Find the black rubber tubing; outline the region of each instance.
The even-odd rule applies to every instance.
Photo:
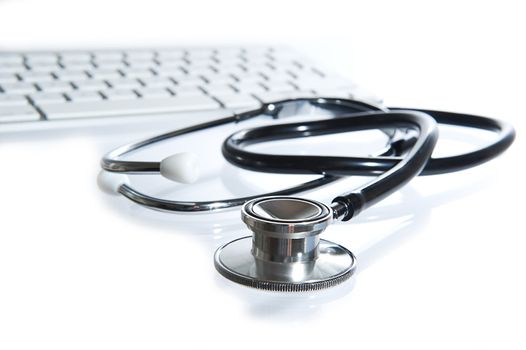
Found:
[[[263,172],[295,174],[322,174],[327,176],[372,175],[385,174],[364,187],[335,198],[334,201],[342,203],[348,207],[348,212],[343,219],[347,220],[363,209],[375,203],[396,190],[412,178],[410,174],[431,175],[457,171],[476,166],[497,156],[506,150],[512,143],[515,137],[515,131],[509,124],[495,119],[472,115],[430,110],[391,108],[389,113],[374,111],[363,113],[354,113],[332,119],[308,122],[273,125],[236,132],[224,141],[222,151],[225,158],[230,162],[245,169]],[[414,165],[402,171],[398,169],[393,178],[391,170],[398,165],[405,167],[403,163],[404,159],[411,158],[411,154],[401,157],[352,157],[276,155],[251,152],[243,148],[250,144],[285,139],[324,135],[335,133],[387,127],[414,127],[418,125],[412,112],[423,113],[432,117],[437,123],[480,129],[495,132],[498,136],[494,141],[485,146],[474,151],[449,157],[435,158],[428,157],[424,162],[425,167],[417,171]],[[416,145],[416,140],[410,139],[405,146],[412,150]],[[412,118],[407,119],[410,114]]]
[[[234,133],[224,141],[222,151],[225,158],[230,162],[245,169],[284,173],[317,173],[333,175],[348,175],[343,169],[358,163],[362,168],[370,165],[378,158],[335,157],[313,156],[275,155],[249,152],[244,147],[255,143],[302,137],[323,135],[361,130],[383,128],[410,128],[418,131],[417,138],[410,150],[403,158],[397,160],[389,169],[367,184],[359,188],[336,197],[333,201],[341,204],[346,209],[341,212],[342,220],[348,220],[362,210],[374,204],[397,190],[421,172],[431,155],[438,138],[438,130],[434,119],[422,112],[400,110],[391,112],[384,112],[380,111],[356,113],[331,119],[308,122],[273,125],[245,130]],[[328,166],[320,166],[321,163]]]

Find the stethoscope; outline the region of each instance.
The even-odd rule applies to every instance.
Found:
[[[234,240],[217,249],[214,258],[216,269],[225,277],[235,282],[256,288],[279,291],[298,291],[317,290],[335,285],[349,278],[355,270],[356,257],[343,246],[321,239],[320,235],[329,224],[337,220],[347,221],[399,189],[415,176],[446,173],[473,167],[494,158],[510,146],[515,136],[514,129],[507,123],[490,118],[448,112],[412,109],[384,108],[360,101],[330,98],[307,98],[280,101],[263,105],[257,109],[177,130],[117,148],[103,157],[98,181],[102,189],[111,193],[119,193],[136,203],[154,209],[175,212],[209,212],[242,205],[241,217],[253,235]],[[245,169],[262,172],[296,174],[320,174],[319,178],[279,191],[246,197],[206,201],[176,201],[152,197],[133,188],[125,174],[159,174],[173,181],[188,183],[194,182],[198,174],[196,156],[191,153],[178,153],[157,162],[123,160],[124,156],[161,141],[231,123],[238,123],[261,116],[282,119],[314,109],[325,117],[318,120],[269,125],[237,131],[223,141],[222,154],[228,162]],[[256,153],[246,149],[250,145],[278,140],[334,134],[380,128],[389,138],[388,146],[376,156],[362,157],[283,155]],[[487,130],[497,133],[497,139],[485,146],[474,151],[450,157],[431,158],[438,136],[437,123]],[[330,205],[291,195],[325,185],[350,175],[377,176],[364,185],[335,197]]]

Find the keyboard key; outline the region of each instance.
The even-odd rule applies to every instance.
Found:
[[[22,106],[28,104],[28,102],[25,96],[24,95],[14,94],[4,94],[0,93],[0,107],[5,106]]]
[[[12,63],[18,64],[22,64],[23,62],[23,56],[19,54],[15,53],[0,53],[0,65]]]
[[[173,95],[165,88],[141,88],[141,89],[137,91],[141,96],[143,98],[150,98],[169,97]]]
[[[326,75],[312,67],[311,63],[298,58],[295,52],[264,47],[246,49],[232,47],[226,48],[135,50],[103,50],[91,52],[83,51],[20,53],[0,53],[0,105],[3,109],[4,120],[39,120],[39,112],[44,111],[53,119],[70,119],[122,115],[222,109],[236,110],[257,108],[261,103],[292,98],[320,96],[331,97],[356,97],[356,87],[349,81],[336,76]],[[21,107],[26,109],[5,111],[7,107]]]
[[[244,57],[244,61],[245,61],[244,65],[250,70],[253,69],[254,66],[258,66],[263,65],[272,64],[273,62],[270,58],[266,57]]]
[[[268,66],[255,66],[250,69],[251,74],[259,74],[263,76],[267,79],[271,79],[272,80],[276,79],[283,80],[288,80],[293,78],[294,77],[290,74],[282,71],[277,71],[274,69]]]
[[[165,113],[185,111],[190,111],[211,110],[221,108],[218,102],[206,96],[195,96],[182,98],[175,97],[167,98],[124,100],[111,101],[107,100],[96,102],[72,102],[64,104],[46,105],[42,109],[48,119],[52,120],[72,118],[84,118],[109,116],[150,114],[151,113]]]
[[[94,69],[94,65],[88,62],[71,62],[69,63],[64,63],[63,65],[64,69],[73,70],[88,70]]]
[[[200,86],[206,84],[206,81],[200,76],[194,76],[187,75],[183,76],[175,77],[174,79],[179,87],[182,86],[196,86],[194,87]]]
[[[266,76],[266,81],[265,79],[264,84],[271,85],[283,84],[286,83],[295,85],[293,83],[295,79],[289,75],[275,75],[273,76],[269,76],[271,77]]]
[[[191,70],[191,74],[187,74],[190,76],[199,76],[208,81],[210,80],[218,74],[217,71],[213,70],[211,66],[207,68],[194,68]],[[210,79],[208,78],[206,77],[210,77]]]
[[[255,93],[266,92],[267,90],[264,86],[258,83],[255,83],[251,82],[245,83],[241,81],[231,85],[239,92],[251,93]]]
[[[29,73],[30,72],[50,73],[57,70],[62,69],[62,67],[57,64],[53,63],[48,63],[40,64],[40,63],[36,65],[27,64],[30,69]]]
[[[72,84],[68,83],[70,82],[54,80],[56,81],[42,82],[37,83],[37,84],[41,91],[49,93],[53,93],[57,92],[61,93],[66,92],[73,90]]]
[[[260,68],[257,68],[264,74],[270,78],[277,76],[285,76],[294,78],[298,78],[298,74],[296,74],[294,70],[292,70],[288,67],[282,67],[270,66],[268,67],[270,68],[266,69],[264,67]]]
[[[186,66],[183,67],[193,72],[200,70],[208,70],[215,65],[215,61],[211,59],[208,59],[204,60],[192,61]]]
[[[185,75],[186,77],[186,72],[179,67],[156,67],[152,69],[160,76],[176,78],[184,79]]]
[[[29,105],[17,105],[15,106],[0,106],[0,123],[16,122],[35,121],[41,118],[38,113],[34,108]]]
[[[113,88],[118,89],[132,89],[139,88],[142,86],[138,80],[136,79],[121,78],[119,79],[108,79],[107,81]]]
[[[35,86],[31,83],[27,82],[16,82],[14,83],[10,83],[2,84],[1,87],[2,88],[4,92],[9,93],[22,94],[35,92],[36,90]]]
[[[46,72],[39,72],[27,71],[29,72],[20,73],[19,75],[22,79],[23,81],[30,82],[41,82],[50,81],[54,80],[54,78],[50,73]]]
[[[227,84],[207,84],[202,87],[208,94],[216,96],[217,95],[222,95],[227,94],[225,95],[230,95],[236,92],[236,91],[231,85]]]
[[[178,97],[195,96],[201,96],[206,94],[200,88],[193,86],[187,86],[189,87],[184,86],[186,87],[173,88],[169,89]]]
[[[97,68],[102,69],[111,69],[118,70],[129,67],[122,61],[105,61],[99,62],[101,61],[96,61],[94,62]]]
[[[99,93],[95,91],[80,91],[76,90],[78,91],[72,91],[67,93],[68,98],[74,102],[99,101],[103,99],[102,95]]]
[[[127,89],[109,89],[102,92],[102,93],[107,99],[112,100],[123,100],[134,99],[138,98],[138,96],[133,90]]]
[[[25,65],[31,70],[38,71],[45,71],[53,69],[56,69],[60,67],[58,64],[57,58],[56,57],[54,61],[25,61]]]
[[[31,65],[33,64],[44,63],[53,63],[57,62],[58,58],[57,54],[51,53],[30,53],[25,55],[26,62]]]
[[[270,90],[268,91],[281,92],[285,92],[292,91],[296,90],[295,86],[287,82],[274,82],[268,81],[263,84]]]
[[[136,69],[150,69],[158,65],[152,60],[142,61],[144,60],[127,60],[126,62],[129,67]]]
[[[105,90],[104,89],[108,88],[108,86],[104,81],[100,80],[87,80],[83,81],[76,81],[72,83],[80,90],[87,91]]]
[[[256,73],[248,73],[248,74],[241,76],[237,75],[237,81],[241,84],[246,84],[250,85],[257,84],[255,85],[263,84],[265,85],[267,80],[261,75]]]
[[[69,70],[65,69],[63,70],[59,70],[52,73],[58,80],[65,81],[84,80],[88,79],[88,76],[85,71],[81,70]]]
[[[102,80],[115,79],[119,79],[123,77],[123,76],[118,70],[114,69],[104,69],[100,68],[102,69],[95,69],[88,71],[88,73],[93,79]]]
[[[4,64],[0,64],[0,73],[15,73],[24,72],[28,69],[21,63],[2,63]]]
[[[18,81],[18,79],[16,75],[12,73],[0,73],[0,84],[5,83],[13,83]]]
[[[188,66],[188,61],[184,59],[180,58],[166,59],[162,59],[158,58],[157,60],[160,68],[165,68],[167,69],[171,67],[184,67]]]
[[[242,80],[243,77],[247,74],[247,70],[243,69],[244,68],[237,66],[239,67],[233,67],[226,69],[220,69],[219,73],[224,74],[231,75],[238,80]]]
[[[233,76],[225,74],[216,74],[212,75],[202,76],[211,84],[215,85],[222,84],[229,84],[237,82],[237,81]],[[260,76],[260,80],[264,80],[261,78]]]
[[[275,62],[271,64],[274,68],[276,70],[281,71],[285,71],[296,76],[301,76],[299,75],[306,76],[311,75],[313,74],[319,77],[323,77],[323,75],[299,65],[293,61],[289,61],[285,62]]]
[[[124,75],[127,78],[146,78],[154,76],[152,70],[148,69],[139,69],[125,68],[120,70]]]
[[[53,103],[63,103],[67,102],[63,94],[57,93],[50,93],[41,92],[29,95],[29,98],[36,104],[41,105]]]
[[[244,71],[246,71],[247,70],[245,66],[244,67],[245,62],[243,60],[239,59],[234,59],[236,60],[230,60],[228,61],[222,60],[218,62],[214,65],[220,72],[222,71],[226,71],[232,69],[236,70],[240,69]]]
[[[139,80],[145,85],[148,87],[154,88],[166,87],[170,87],[175,85],[174,81],[166,77],[153,76],[153,77],[140,78]]]

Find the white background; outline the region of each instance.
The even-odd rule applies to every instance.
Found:
[[[519,136],[506,155],[481,167],[455,174],[415,179],[408,187],[350,223],[331,227],[323,237],[343,244],[357,254],[360,266],[354,279],[331,290],[309,294],[280,294],[251,290],[225,281],[213,270],[212,255],[217,246],[245,233],[236,212],[195,217],[153,213],[99,192],[95,184],[99,157],[108,149],[141,134],[112,136],[87,134],[4,135],[0,143],[0,349],[181,349],[299,347],[375,349],[382,348],[525,349],[526,320],[525,243],[523,166],[525,121],[525,11],[519,2],[505,1],[259,1],[118,1],[0,0],[0,49],[67,47],[251,44],[285,44],[299,49],[326,66],[346,75],[383,98],[388,105],[436,108],[495,116],[513,123]],[[230,169],[234,181],[252,190],[271,185],[275,177],[245,177],[245,173]],[[308,195],[325,201],[344,188],[335,187]],[[181,194],[208,196],[196,186]],[[208,161],[219,161],[218,152]]]

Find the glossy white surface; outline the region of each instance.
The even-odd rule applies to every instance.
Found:
[[[174,215],[149,211],[101,192],[96,185],[99,159],[106,150],[155,131],[135,129],[113,138],[106,129],[69,134],[62,131],[4,135],[0,143],[0,213],[0,349],[177,349],[300,347],[375,349],[384,348],[409,349],[525,349],[526,310],[524,196],[524,95],[525,67],[523,11],[512,2],[441,2],[437,3],[372,1],[365,3],[328,1],[309,5],[299,1],[281,2],[201,1],[185,5],[154,0],[131,3],[126,16],[118,16],[126,1],[60,1],[0,0],[0,29],[3,48],[164,43],[234,43],[238,42],[291,43],[338,71],[354,76],[358,83],[385,98],[387,104],[438,108],[491,115],[513,122],[519,138],[503,157],[477,168],[458,173],[415,179],[404,190],[364,213],[353,222],[330,227],[322,237],[349,247],[358,257],[358,274],[342,286],[316,293],[286,294],[263,292],[231,284],[215,272],[211,256],[219,245],[246,233],[236,211],[202,216]],[[219,155],[219,143],[210,139],[206,143],[181,140],[176,150],[168,146],[141,156],[159,159],[189,147],[203,159],[202,177],[196,184],[178,187],[160,176],[130,177],[139,188],[164,196],[201,199],[262,190],[293,181],[289,177],[249,174],[224,164]],[[313,199],[326,201],[361,178],[308,194]],[[352,139],[340,138],[353,151],[370,137],[375,141],[365,152],[382,143],[376,135],[366,134]],[[302,152],[331,148],[324,138],[311,143],[296,143]],[[436,152],[445,153],[466,145],[462,142],[443,142]],[[481,140],[470,133],[469,141]]]

